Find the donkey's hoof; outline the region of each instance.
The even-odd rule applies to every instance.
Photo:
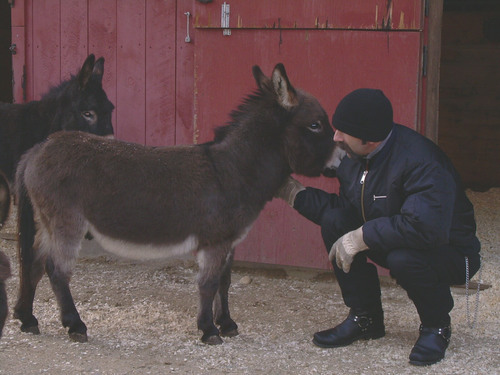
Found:
[[[86,333],[71,332],[69,335],[70,339],[75,342],[84,343],[88,341],[88,338]]]
[[[223,340],[221,339],[219,335],[212,335],[207,337],[203,336],[202,338],[202,342],[208,345],[219,345],[223,344]]]
[[[35,326],[21,325],[21,331],[27,333],[31,333],[35,335],[39,335],[40,333],[39,327],[36,324]]]
[[[232,330],[225,331],[221,331],[221,335],[224,337],[234,337],[238,335],[239,335],[239,333],[237,329],[230,329]]]

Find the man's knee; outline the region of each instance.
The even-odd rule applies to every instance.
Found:
[[[395,278],[399,284],[405,288],[413,286],[425,287],[436,284],[439,278],[436,271],[430,264],[428,259],[417,251],[413,250],[394,250],[389,253],[386,260],[391,276]]]
[[[411,259],[406,252],[402,251],[391,251],[387,256],[386,260],[388,269],[390,270],[392,275],[397,278],[397,276],[405,273],[411,265]]]

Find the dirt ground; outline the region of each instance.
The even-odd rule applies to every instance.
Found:
[[[343,320],[347,313],[342,301],[338,286],[329,272],[238,264],[234,267],[230,299],[232,316],[239,325],[240,336],[227,339],[221,346],[206,346],[200,342],[201,333],[196,328],[197,303],[196,268],[193,259],[172,259],[164,262],[146,263],[129,262],[86,250],[79,261],[71,284],[74,297],[82,318],[88,326],[89,341],[84,344],[71,342],[61,325],[55,300],[46,277],[42,280],[35,300],[35,313],[40,323],[41,334],[37,336],[20,332],[18,321],[9,317],[0,344],[0,374],[242,374],[498,374],[500,370],[500,325],[498,320],[500,264],[500,188],[483,193],[467,192],[476,207],[479,236],[483,245],[483,259],[482,280],[492,286],[481,292],[476,327],[470,328],[467,319],[467,299],[463,289],[453,288],[455,308],[452,312],[453,336],[445,359],[432,367],[420,368],[408,364],[408,355],[418,336],[419,321],[415,309],[402,289],[389,279],[382,279],[382,293],[387,335],[379,340],[358,342],[345,348],[319,349],[311,343],[313,332],[331,327]],[[15,277],[8,280],[8,293],[11,310],[16,298],[17,279],[16,243],[14,239],[14,212],[0,239],[0,247],[11,259]],[[469,308],[473,318],[475,307],[475,291],[471,291]]]

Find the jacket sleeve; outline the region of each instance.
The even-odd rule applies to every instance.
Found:
[[[379,248],[388,251],[399,248],[429,249],[436,246],[448,243],[453,214],[456,191],[456,183],[451,173],[439,163],[435,162],[416,166],[408,171],[403,186],[405,197],[399,213],[393,216],[381,217],[368,221],[363,225],[364,241],[371,249]]]
[[[307,189],[298,193],[294,202],[294,208],[303,216],[318,225],[321,225],[322,219],[325,213],[326,212],[341,205],[339,195],[326,192],[322,190],[310,187],[305,188]]]

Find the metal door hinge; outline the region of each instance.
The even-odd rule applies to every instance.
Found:
[[[13,56],[14,55],[17,53],[17,48],[16,44],[12,44],[9,48],[9,50]]]
[[[225,2],[222,4],[221,15],[221,28],[223,28],[223,35],[227,36],[231,35],[231,29],[229,28],[230,22],[230,5]]]

